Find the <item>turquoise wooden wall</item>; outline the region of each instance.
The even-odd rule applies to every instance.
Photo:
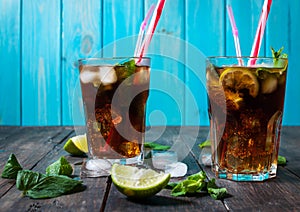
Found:
[[[147,10],[157,0],[0,0],[0,65],[1,69],[0,82],[0,125],[78,125],[83,124],[82,110],[80,106],[80,88],[77,79],[78,75],[76,60],[83,57],[102,56],[117,56],[132,55],[140,24]],[[220,55],[234,55],[235,51],[228,17],[226,13],[226,3],[232,6],[239,31],[241,46],[243,55],[249,55],[254,37],[263,2],[263,0],[166,0],[166,4],[148,53],[152,58],[151,94],[149,98],[147,117],[147,125],[208,125],[206,94],[203,83],[204,70],[203,63],[205,56]],[[269,46],[277,48],[284,47],[289,56],[289,65],[287,90],[284,120],[284,125],[300,125],[300,72],[295,64],[299,61],[300,39],[300,0],[273,0],[272,6],[260,55],[270,56]]]

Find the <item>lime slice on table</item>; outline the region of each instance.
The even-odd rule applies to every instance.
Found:
[[[112,181],[118,190],[125,195],[131,198],[135,198],[139,199],[149,197],[154,195],[163,189],[168,183],[170,179],[170,174],[162,173],[157,172],[151,169],[141,168],[130,166],[125,165],[113,164],[111,171],[111,175]]]
[[[85,155],[83,154],[88,153],[88,148],[86,134],[82,135],[75,136],[69,139],[64,146],[64,150],[73,155],[78,156]]]
[[[238,92],[245,89],[248,90],[250,95],[255,98],[257,96],[259,89],[259,84],[257,79],[256,76],[246,69],[234,68],[227,68],[221,75],[219,79],[219,81],[226,89],[226,87]]]

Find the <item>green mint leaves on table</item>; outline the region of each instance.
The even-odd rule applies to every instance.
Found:
[[[284,156],[280,156],[279,154],[277,164],[280,165],[284,166],[285,164],[286,166],[287,161],[285,157]]]
[[[210,180],[207,184],[207,188],[208,192],[213,199],[218,200],[216,199],[221,199],[225,197],[227,193],[227,189],[226,188],[218,187],[215,182],[215,179],[214,178]]]
[[[2,176],[2,178],[12,179],[16,179],[17,175],[19,170],[22,170],[22,168],[17,159],[15,155],[14,154],[10,154],[9,159],[8,159],[1,176]]]
[[[211,145],[211,141],[209,140],[207,140],[198,145],[201,149],[206,147],[210,147]]]
[[[53,176],[49,175],[49,176],[42,177],[38,182],[37,184],[36,184],[28,190],[24,191],[24,195],[25,195],[34,199],[51,198],[60,196],[66,194],[74,193],[77,192],[82,191],[86,188],[82,185],[82,181],[75,180],[66,176],[62,175],[57,175]]]
[[[73,193],[85,190],[85,187],[82,181],[76,180],[71,178],[65,175],[71,175],[73,171],[72,167],[69,163],[63,156],[53,163],[46,168],[46,174],[36,172],[29,170],[23,170],[16,158],[15,155],[11,154],[8,160],[2,173],[2,177],[12,179],[16,179],[16,185],[19,190],[23,191],[24,195],[35,199],[56,197],[61,195]]]
[[[164,145],[159,144],[154,142],[145,142],[144,145],[145,148],[149,148],[153,150],[161,150],[161,151],[170,149],[170,146]]]
[[[18,189],[25,192],[28,190],[29,190],[37,184],[38,184],[43,177],[45,177],[46,176],[42,174],[37,172],[34,172],[30,170],[21,170],[20,172],[19,170],[16,180],[16,185]]]
[[[206,173],[203,171],[198,172],[198,173],[191,175],[186,179],[181,181],[177,183],[169,183],[167,187],[172,188],[171,195],[174,196],[180,196],[188,194],[194,194],[206,192],[214,199],[221,199],[225,197],[227,193],[227,189],[225,188],[221,188],[217,186],[214,179],[207,181],[206,178]]]
[[[70,176],[72,174],[73,170],[73,169],[69,162],[62,156],[57,161],[50,165],[46,168],[46,174],[49,175],[63,175]]]

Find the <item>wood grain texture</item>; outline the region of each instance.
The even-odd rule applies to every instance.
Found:
[[[21,23],[20,25],[21,6],[20,1],[14,1],[0,0],[0,11],[1,9],[0,18],[0,62],[1,71],[0,82],[0,125],[21,125],[20,96],[21,75],[20,62],[21,58],[20,51],[20,35]]]
[[[263,211],[300,211],[300,198],[299,194],[300,188],[299,150],[298,145],[299,127],[285,127],[282,132],[282,140],[280,148],[281,154],[287,157],[288,163],[285,167],[279,166],[277,178],[261,182],[239,182],[217,179],[217,185],[227,188],[229,195],[222,201],[216,201],[206,194],[176,197],[170,196],[170,190],[164,189],[156,195],[145,200],[135,201],[127,198],[112,185],[109,178],[85,178],[81,179],[88,188],[82,192],[49,199],[40,199],[36,200],[20,196],[21,192],[16,188],[14,180],[0,179],[0,197],[1,211],[101,211],[142,211]],[[75,134],[74,129],[69,127],[0,127],[1,150],[0,159],[0,172],[2,172],[4,164],[11,152],[15,153],[23,168],[44,172],[46,167],[61,156],[65,156],[75,167],[75,175],[79,174],[80,164],[84,158],[70,156],[62,148],[66,141]],[[193,174],[203,169],[209,178],[214,178],[211,168],[203,165],[199,159],[202,150],[197,145],[207,139],[209,127],[170,127],[166,128],[158,127],[153,127],[146,133],[146,138],[161,144],[173,146],[176,142],[176,138],[191,151],[182,161],[188,165],[188,175]],[[183,178],[178,178],[171,181],[177,181]],[[179,154],[182,149],[177,149]]]
[[[102,26],[101,17],[103,17],[101,1],[95,0],[87,1],[87,2],[72,0],[64,0],[63,3],[62,30],[63,35],[62,40],[62,59],[63,57],[62,66],[62,125],[84,125],[84,114],[82,105],[81,92],[79,78],[78,59],[83,58],[93,57],[98,54],[98,53],[102,47],[102,32],[101,34]]]
[[[22,125],[61,125],[61,81],[60,58],[60,1],[44,0],[29,0],[27,1],[23,1],[22,8],[22,103]]]

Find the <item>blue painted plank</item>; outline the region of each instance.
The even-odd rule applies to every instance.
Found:
[[[20,125],[20,68],[20,1],[10,1],[0,0],[0,27],[0,65],[1,69],[0,86],[0,125]]]
[[[61,125],[61,92],[60,51],[60,1],[44,0],[28,0],[23,1],[22,16],[22,125]]]
[[[112,0],[103,0],[103,26],[102,30],[103,34],[103,50],[102,54],[106,57],[121,56],[133,56],[136,42],[136,36],[139,32],[139,28],[142,21],[144,15],[143,11],[144,5],[143,1],[137,0],[116,1]]]
[[[102,28],[102,8],[101,1],[97,0],[84,1],[70,0],[64,0],[63,3],[62,31],[63,31],[62,44],[62,59],[63,57],[62,65],[62,125],[84,125],[84,114],[82,104],[81,92],[79,78],[79,71],[77,65],[77,59],[82,58],[93,57],[99,53],[102,47],[102,36],[101,32]]]
[[[185,2],[181,0],[175,0],[171,1],[166,1],[165,6],[151,43],[149,47],[148,55],[152,58],[150,93],[147,110],[147,125],[185,125],[185,104],[184,100],[185,96],[185,83],[184,85],[185,75],[184,69],[185,51],[184,39],[185,33],[185,18],[184,14]],[[146,0],[145,5],[146,11],[154,3],[158,2],[154,0]]]
[[[283,125],[300,125],[300,112],[299,108],[300,102],[300,97],[299,93],[300,87],[299,81],[300,77],[299,66],[299,55],[300,43],[299,39],[300,31],[300,16],[299,11],[300,5],[300,1],[288,0],[274,0],[273,3],[270,14],[270,20],[268,20],[267,39],[267,48],[273,46],[276,50],[284,46],[284,52],[289,55],[289,62],[287,82],[285,103],[285,107],[283,119]],[[268,55],[271,56],[271,52],[268,48]]]
[[[241,49],[242,56],[250,56],[252,47],[256,32],[264,1],[265,0],[249,0],[245,1],[237,0],[228,0],[226,5],[231,5],[234,15],[236,23],[238,30]],[[226,11],[226,55],[234,56],[236,55],[232,31],[226,8],[223,9]],[[265,35],[261,47],[259,56],[265,56]]]
[[[220,55],[225,55],[225,38],[224,34],[225,30],[224,23],[225,23],[224,16],[224,9],[225,5],[223,1],[215,0],[211,1],[203,0],[194,0],[186,2],[186,40],[187,44],[186,53],[186,83],[187,87],[186,92],[186,125],[209,125],[207,106],[207,96],[205,88],[205,60],[207,56]],[[188,91],[191,91],[191,96],[188,95]],[[193,107],[195,101],[197,106],[198,107]]]

